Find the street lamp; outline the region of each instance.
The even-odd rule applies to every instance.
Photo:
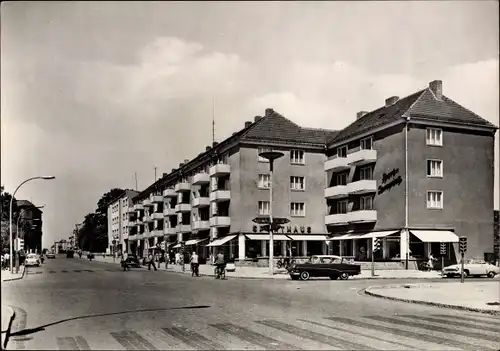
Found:
[[[20,188],[21,186],[30,181],[37,179],[46,180],[51,180],[56,178],[53,176],[43,177],[45,176],[40,176],[36,177],[32,177],[27,179],[20,184],[16,189],[12,195],[10,200],[9,215],[9,235],[10,253],[11,257],[10,262],[10,270],[13,275],[13,269],[13,239],[12,222],[13,200],[15,197],[15,195]],[[19,259],[19,257],[16,258]]]
[[[269,215],[270,219],[269,230],[269,267],[270,275],[274,275],[274,249],[273,230],[272,226],[273,222],[272,207],[273,209],[273,170],[274,160],[275,160],[285,155],[281,152],[275,151],[267,151],[259,154],[259,156],[268,160],[270,164],[270,186],[269,195],[270,202]]]

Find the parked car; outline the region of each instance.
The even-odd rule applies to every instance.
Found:
[[[32,266],[40,267],[40,260],[38,255],[36,254],[28,254],[26,257],[25,262],[24,260],[25,267]]]
[[[482,276],[486,276],[490,278],[494,278],[496,274],[500,274],[500,268],[496,266],[481,260],[474,260],[473,259],[464,261],[464,277],[473,276],[477,277]],[[451,277],[460,276],[461,274],[461,263],[457,264],[448,266],[443,269],[443,276]]]
[[[138,256],[132,255],[128,255],[126,262],[128,266],[129,267],[136,268],[140,268],[141,266],[141,265],[137,257]]]
[[[341,256],[329,255],[312,255],[306,263],[295,263],[290,267],[289,272],[292,280],[296,280],[300,279],[305,281],[312,277],[328,277],[333,280],[340,279],[345,280],[349,278],[349,276],[358,275],[361,273],[361,266],[356,264],[352,264],[347,260]]]
[[[55,259],[56,257],[55,253],[53,252],[47,252],[46,254],[46,258],[49,259],[49,258],[51,259]]]

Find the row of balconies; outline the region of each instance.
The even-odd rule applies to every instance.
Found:
[[[325,199],[333,199],[347,197],[350,195],[356,195],[368,193],[372,193],[377,191],[377,187],[376,180],[360,180],[349,183],[345,185],[339,185],[331,187],[325,189]]]
[[[356,210],[358,211],[346,212],[348,213],[334,214],[325,216],[325,225],[330,226],[339,225],[345,225],[357,223],[368,223],[377,221],[377,210]]]
[[[363,149],[347,155],[347,157],[337,157],[326,161],[324,167],[325,171],[335,171],[335,172],[343,170],[348,169],[352,166],[359,166],[377,161],[377,150]]]

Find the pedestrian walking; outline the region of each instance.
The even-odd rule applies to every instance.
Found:
[[[122,256],[122,261],[121,263],[124,270],[125,271],[130,270],[130,267],[128,265],[128,253],[125,251]]]
[[[154,258],[152,254],[150,253],[148,257],[148,270],[151,270],[151,264],[156,272],[157,270],[157,269],[154,262]]]
[[[180,254],[178,251],[175,255],[175,259],[176,265],[179,265],[180,263]]]
[[[195,276],[199,276],[199,258],[196,252],[193,252],[190,259],[191,266],[192,276],[197,275]]]

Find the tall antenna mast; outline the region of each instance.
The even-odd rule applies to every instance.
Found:
[[[155,179],[154,177],[156,183],[157,179],[157,167],[156,166],[154,167]]]
[[[137,176],[137,172],[135,172],[135,190],[138,191],[138,185]]]
[[[215,99],[213,95],[212,108],[212,117],[213,121],[212,122],[212,137],[213,141],[212,146],[215,141]]]

